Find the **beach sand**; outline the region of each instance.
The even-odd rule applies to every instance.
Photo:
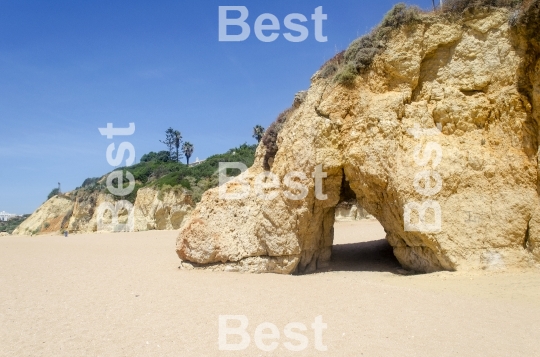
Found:
[[[260,275],[178,270],[179,260],[175,252],[176,231],[157,231],[130,233],[24,237],[0,237],[0,356],[365,356],[540,356],[540,273],[535,271],[513,272],[438,273],[419,275],[404,275],[384,238],[384,231],[377,221],[337,222],[333,262],[327,271],[302,276]],[[219,315],[245,315],[249,322],[247,330],[252,341],[245,351],[219,351]],[[253,331],[264,321],[277,325],[281,335],[280,344],[274,352],[265,352],[256,347]],[[299,322],[307,326],[308,347],[299,352],[291,352],[284,347],[284,342],[298,343],[284,336],[283,328],[290,322]],[[328,351],[317,351],[311,325],[318,315],[327,325],[321,341]],[[238,336],[229,336],[229,343],[239,342]]]

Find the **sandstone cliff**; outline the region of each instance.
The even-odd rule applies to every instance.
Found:
[[[48,233],[57,232],[66,227],[71,215],[73,211],[73,202],[69,196],[62,195],[52,197],[41,206],[12,232],[12,235],[32,235],[40,233]]]
[[[168,230],[179,229],[185,218],[191,211],[194,206],[190,196],[185,194],[182,189],[171,189],[160,191],[150,188],[143,188],[138,191],[134,207],[135,223],[135,231],[156,230]]]
[[[473,269],[499,269],[534,265],[540,261],[540,223],[538,145],[538,125],[540,105],[540,50],[537,39],[540,20],[538,1],[518,14],[503,8],[475,8],[455,16],[443,14],[421,14],[419,19],[391,31],[384,49],[377,52],[367,70],[340,82],[317,73],[312,77],[311,87],[270,129],[276,138],[258,146],[256,163],[226,188],[226,192],[241,192],[246,182],[252,188],[246,198],[223,200],[218,189],[210,189],[179,232],[176,249],[183,267],[254,272],[299,273],[312,271],[326,263],[331,255],[335,208],[340,202],[353,198],[382,224],[396,257],[405,268],[421,272]],[[280,185],[277,197],[268,200],[254,190],[257,178],[267,169],[278,177]],[[302,200],[291,200],[284,194],[286,177],[292,171],[303,173],[293,181],[307,187],[307,195]],[[319,164],[327,174],[322,188],[327,199],[317,199],[313,174]]]
[[[28,235],[46,233],[57,233],[67,229],[70,233],[89,233],[98,231],[97,217],[98,213],[97,208],[103,203],[115,203],[114,196],[97,191],[92,193],[78,192],[71,192],[64,195],[52,197],[40,207],[14,231],[12,235]],[[190,196],[182,189],[169,189],[161,190],[153,188],[143,188],[138,191],[133,208],[134,216],[134,227],[136,231],[153,230],[167,230],[178,229],[186,216],[190,213],[194,206]],[[119,214],[119,222],[124,223],[127,219],[127,211],[123,210]],[[105,224],[111,220],[111,215],[108,210],[104,215]]]

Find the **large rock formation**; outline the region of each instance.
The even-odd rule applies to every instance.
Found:
[[[265,145],[259,145],[255,164],[227,187],[224,192],[243,192],[245,182],[252,189],[246,197],[232,200],[223,198],[218,188],[207,191],[189,219],[179,232],[176,249],[183,267],[256,272],[299,273],[312,271],[330,260],[335,209],[339,202],[354,198],[383,225],[395,255],[404,267],[421,272],[442,270],[493,269],[534,265],[540,261],[540,208],[539,204],[538,127],[540,104],[540,68],[538,41],[538,1],[518,17],[506,9],[481,8],[467,11],[460,16],[429,14],[392,32],[384,51],[375,56],[369,70],[356,77],[352,84],[346,86],[315,73],[310,89],[279,124],[282,128],[277,137],[277,153],[268,155]],[[256,180],[267,166],[279,179],[280,189],[265,190],[279,193],[270,201],[255,192]],[[286,197],[285,176],[294,170],[306,176],[292,180],[307,187],[307,197],[297,201]],[[317,199],[313,174],[319,164],[326,173],[322,191],[328,198]]]

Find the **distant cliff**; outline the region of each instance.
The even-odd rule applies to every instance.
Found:
[[[98,231],[97,217],[99,205],[106,202],[115,203],[115,199],[113,195],[96,192],[84,195],[79,192],[71,192],[64,195],[55,196],[47,201],[13,231],[12,235],[30,235],[52,233],[59,233],[66,230],[72,233],[89,233]],[[138,189],[133,209],[135,221],[135,231],[154,230],[165,230],[178,229],[183,222],[185,217],[189,215],[194,206],[191,196],[187,190],[182,188],[167,188],[161,189],[149,188]],[[126,211],[119,213],[119,221],[126,220]],[[110,221],[111,217],[110,212],[104,215],[104,222]]]
[[[204,162],[192,167],[177,162],[153,160],[142,162],[127,168],[122,168],[117,170],[129,171],[134,177],[136,182],[134,191],[125,197],[116,197],[110,194],[106,187],[106,176],[85,179],[82,185],[73,191],[51,197],[13,231],[13,235],[31,235],[63,232],[65,230],[74,233],[95,232],[99,230],[97,222],[97,208],[104,203],[114,203],[122,199],[129,201],[134,205],[134,227],[135,231],[152,230],[165,230],[178,229],[194,207],[196,203],[207,189],[218,186],[218,162],[242,162],[248,167],[253,164],[256,146],[243,144],[224,153],[209,157]],[[125,211],[119,211],[119,222],[126,220]],[[106,212],[104,216],[105,222],[110,221],[111,214]]]

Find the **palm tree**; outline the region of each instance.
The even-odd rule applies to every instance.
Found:
[[[259,143],[264,135],[265,131],[265,129],[261,125],[256,125],[253,129],[253,133],[252,137],[256,139]]]
[[[189,142],[184,142],[182,146],[182,151],[184,154],[186,158],[187,165],[189,165],[189,160],[194,150],[194,145]]]
[[[178,162],[180,161],[179,150],[182,140],[182,138],[181,133],[177,130],[175,130],[173,134],[174,136],[174,145],[176,149],[176,161]]]

